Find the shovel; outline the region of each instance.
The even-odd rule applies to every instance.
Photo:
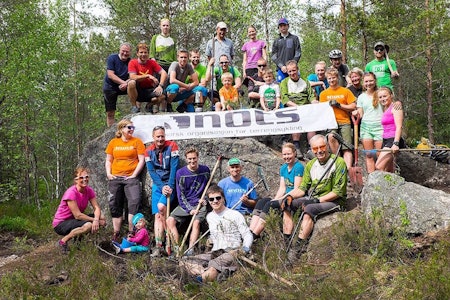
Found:
[[[354,189],[357,193],[360,193],[362,189],[363,185],[362,168],[358,166],[358,125],[360,118],[359,113],[357,116],[353,115],[351,116],[354,126],[354,165],[350,168],[349,173],[350,181]]]

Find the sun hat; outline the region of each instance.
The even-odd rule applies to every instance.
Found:
[[[137,214],[133,216],[132,221],[134,227],[139,221],[140,220],[145,217],[144,216],[142,213],[137,213]]]
[[[237,158],[231,158],[228,162],[229,167],[230,166],[235,165],[241,165],[241,161]]]

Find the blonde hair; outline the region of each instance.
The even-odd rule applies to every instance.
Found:
[[[328,67],[325,73],[327,77],[329,75],[339,76],[339,73],[337,69],[333,67],[329,67],[329,69]]]
[[[274,74],[272,69],[267,67],[263,69],[262,74],[263,77],[267,75],[272,75],[273,78],[274,76]]]
[[[391,103],[394,102],[393,92],[392,91],[389,87],[385,86],[381,86],[383,87],[379,87],[375,92],[373,96],[373,103],[375,103],[376,102],[378,106],[379,100],[378,92],[379,93],[381,91],[387,91],[389,94],[391,98]]]
[[[119,122],[117,126],[117,130],[115,134],[115,137],[118,138],[122,137],[122,129],[129,125],[130,124],[132,124],[132,121],[128,119],[124,119],[120,121]]]
[[[229,79],[233,80],[233,76],[230,72],[226,72],[222,74],[221,77],[221,81],[223,81],[225,79]]]
[[[136,48],[136,50],[138,53],[140,49],[147,49],[145,50],[149,51],[149,49],[148,45],[144,42],[140,42],[140,44],[139,42]]]
[[[293,153],[297,153],[295,152],[297,151],[294,144],[290,142],[287,142],[283,144],[282,147],[283,148],[287,148],[291,149]]]

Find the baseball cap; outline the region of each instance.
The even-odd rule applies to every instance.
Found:
[[[218,22],[216,26],[216,28],[222,29],[226,28],[224,29],[227,29],[227,26],[225,22]]]
[[[278,21],[278,25],[283,24],[287,24],[288,26],[289,23],[287,19],[286,18],[282,18]]]
[[[133,216],[132,221],[133,226],[135,226],[139,221],[140,220],[145,217],[144,216],[142,213],[137,213],[137,214]]]
[[[379,41],[380,42],[376,42],[374,46],[374,49],[378,48],[376,47],[381,47],[385,48],[385,44],[383,42]]]
[[[235,165],[240,165],[241,163],[241,161],[237,158],[232,158],[228,161],[228,165],[230,166]]]

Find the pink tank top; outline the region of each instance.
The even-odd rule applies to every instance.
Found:
[[[392,112],[392,105],[390,105],[390,107],[384,112],[382,116],[381,123],[383,127],[383,139],[386,139],[395,137],[396,127],[393,113]]]

